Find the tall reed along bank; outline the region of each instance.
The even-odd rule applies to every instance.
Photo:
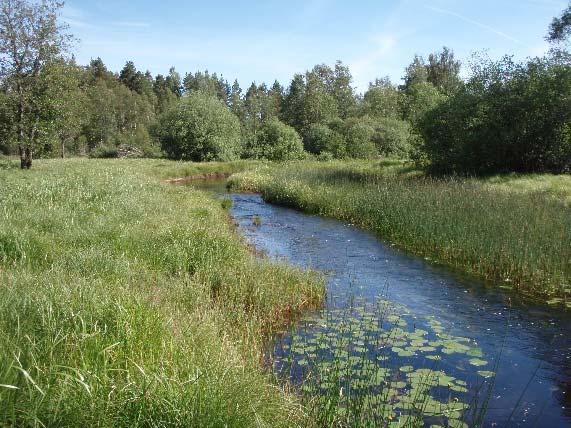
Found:
[[[38,161],[33,170],[21,172],[11,160],[0,164],[0,417],[0,426],[90,427],[229,426],[307,426],[307,416],[297,400],[262,370],[260,362],[265,339],[302,309],[321,304],[323,293],[322,281],[314,275],[254,257],[235,232],[220,202],[202,192],[160,182],[167,177],[235,171],[243,167],[240,163],[195,165],[153,160],[70,160],[62,161]]]
[[[231,186],[235,189],[262,193],[264,199],[269,202],[297,208],[309,213],[332,217],[374,231],[381,239],[428,259],[492,281],[495,285],[539,298],[551,304],[571,306],[571,176],[541,175],[499,176],[482,179],[432,178],[399,161],[369,162],[300,162],[279,166],[262,165],[231,177]]]

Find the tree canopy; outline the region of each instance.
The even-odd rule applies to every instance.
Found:
[[[83,67],[69,54],[72,38],[59,20],[62,4],[55,0],[0,0],[0,152],[20,155],[22,168],[31,167],[32,155],[44,157],[72,155],[107,156],[159,156],[200,161],[236,159],[241,156],[277,160],[295,159],[314,155],[317,159],[398,157],[414,161],[435,173],[476,174],[510,171],[569,171],[571,91],[569,80],[571,59],[567,46],[571,29],[571,3],[550,25],[548,39],[553,45],[549,55],[516,63],[510,57],[496,62],[482,57],[475,57],[468,79],[461,77],[462,65],[448,46],[424,56],[415,55],[403,73],[402,82],[393,82],[387,77],[376,78],[362,94],[356,92],[350,68],[339,61],[331,65],[321,64],[295,74],[289,84],[252,82],[242,88],[238,79],[231,84],[220,73],[197,70],[180,75],[172,66],[166,73],[154,75],[139,68],[130,59],[118,72],[110,71],[101,58],[96,57]]]
[[[199,91],[190,94],[169,110],[160,116],[154,131],[160,142],[163,149],[170,158],[197,161],[229,161],[239,158],[241,151],[241,138],[240,123],[237,117],[227,109],[223,103],[213,95]]]

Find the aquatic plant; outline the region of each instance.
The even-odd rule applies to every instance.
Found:
[[[267,166],[235,175],[230,181],[232,186],[260,192],[267,201],[297,208],[309,213],[333,217],[374,231],[383,239],[434,262],[443,263],[481,277],[493,280],[503,288],[546,298],[550,304],[571,306],[571,220],[568,201],[571,194],[571,181],[565,177],[523,177],[475,179],[432,179],[396,160],[380,162],[300,162],[272,168]]]
[[[485,409],[478,409],[476,403],[480,395],[488,393],[494,373],[488,370],[479,377],[463,367],[471,365],[490,366],[489,362],[482,359],[482,351],[473,340],[448,333],[442,323],[433,317],[421,319],[411,316],[405,307],[379,298],[375,307],[358,306],[325,310],[304,319],[298,328],[280,338],[276,345],[272,361],[275,370],[281,378],[293,383],[303,397],[303,403],[319,426],[418,426],[426,423],[452,427],[466,427]],[[450,360],[447,365],[442,364],[443,359]]]

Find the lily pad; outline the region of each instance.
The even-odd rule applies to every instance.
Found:
[[[469,360],[469,363],[474,366],[481,367],[479,366],[484,366],[488,364],[488,362],[484,360],[477,358],[473,358]]]

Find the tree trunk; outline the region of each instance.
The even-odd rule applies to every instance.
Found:
[[[32,149],[28,146],[19,145],[19,152],[21,165],[21,169],[30,169],[32,166],[33,158],[33,154]]]
[[[22,145],[20,143],[19,148],[19,153],[21,164],[21,169],[26,169],[26,164],[25,151]]]
[[[65,159],[65,142],[63,138],[61,141],[61,158],[64,159]]]
[[[30,147],[26,147],[25,150],[25,158],[26,166],[25,164],[26,169],[30,169],[32,166],[32,150]]]
[[[24,130],[24,104],[23,93],[21,85],[19,83],[17,88],[19,97],[18,107],[17,124],[18,134],[17,132],[18,146],[21,164],[21,169],[29,169],[32,164],[31,155],[31,151],[29,147],[24,144],[25,139]]]

